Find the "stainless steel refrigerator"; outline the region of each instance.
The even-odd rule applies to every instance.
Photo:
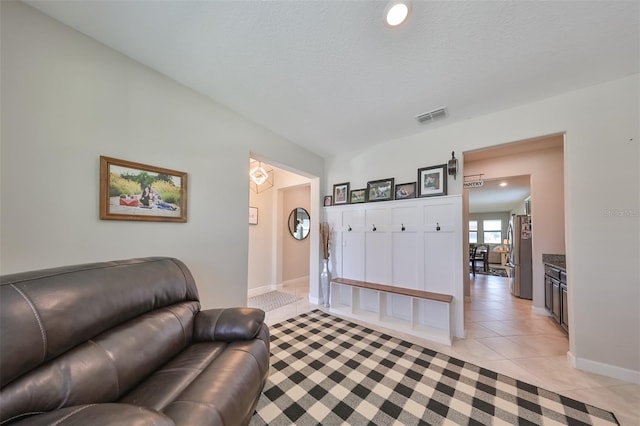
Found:
[[[514,296],[525,299],[532,299],[532,234],[531,217],[527,215],[512,215],[508,231],[508,236],[510,247],[508,268],[509,266],[510,288],[511,292]]]

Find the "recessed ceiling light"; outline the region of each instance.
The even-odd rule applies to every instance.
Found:
[[[499,186],[504,187],[508,185],[508,183],[506,182],[501,182],[499,185]]]
[[[411,7],[409,1],[397,0],[391,0],[387,5],[385,9],[385,19],[388,25],[394,27],[399,25],[403,23],[406,19],[410,12]]]

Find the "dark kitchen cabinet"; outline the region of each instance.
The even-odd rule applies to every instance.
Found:
[[[551,312],[554,319],[558,322],[560,322],[561,316],[561,302],[560,285],[559,281],[552,280],[552,310]]]
[[[560,322],[562,327],[568,332],[568,314],[567,291],[567,287],[561,283],[561,320]]]
[[[566,272],[553,265],[545,264],[545,275],[544,279],[545,299],[545,308],[550,311],[551,315],[555,321],[559,323],[564,330],[568,332],[568,310],[567,283]]]
[[[545,276],[545,307],[548,311],[552,311],[553,301],[553,281],[551,277],[547,276]]]

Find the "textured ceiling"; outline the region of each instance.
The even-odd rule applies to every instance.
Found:
[[[361,148],[415,133],[639,72],[640,3],[613,1],[414,1],[410,19],[399,28],[386,27],[381,19],[386,2],[366,1],[67,1],[46,0],[25,2],[74,28],[201,93],[294,142],[324,156]],[[444,106],[449,108],[448,118],[419,126],[413,116]]]

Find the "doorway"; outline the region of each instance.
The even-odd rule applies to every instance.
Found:
[[[482,180],[483,186],[468,188],[468,227],[469,251],[474,255],[470,262],[472,270],[469,280],[470,297],[466,306],[469,311],[466,316],[468,326],[477,331],[484,328],[504,328],[506,323],[523,319],[531,320],[533,315],[531,296],[532,273],[531,240],[528,241],[527,258],[520,256],[517,266],[511,266],[512,253],[516,247],[521,248],[520,242],[514,245],[512,227],[515,215],[525,215],[525,201],[530,198],[530,175],[523,175]],[[477,321],[479,314],[481,320],[491,320],[491,322]],[[516,294],[516,287],[519,291],[524,286],[522,293]],[[518,286],[514,285],[518,278]]]
[[[509,217],[512,213],[525,214],[525,203],[530,210],[533,230],[532,237],[532,292],[531,311],[535,314],[544,316],[548,315],[544,305],[544,268],[542,264],[542,253],[564,253],[564,134],[560,134],[524,141],[511,143],[475,151],[465,152],[463,156],[463,168],[466,181],[470,179],[482,179],[488,187],[502,183],[514,186],[524,186],[518,180],[529,180],[529,194],[522,190],[517,206],[510,208],[494,208],[489,200],[482,196],[482,191],[474,193],[471,189],[464,189],[464,209],[465,246],[468,246],[472,232],[469,228],[469,220],[476,216],[478,227],[487,218],[477,215],[484,214],[490,210],[502,210]],[[465,274],[465,297],[471,308],[474,302],[471,296],[469,274]],[[475,232],[483,232],[487,230],[481,229]]]
[[[481,262],[482,270],[475,268],[472,272],[505,277],[508,270],[507,265],[511,243],[509,239],[509,227],[512,215],[524,215],[526,202],[530,197],[530,175],[495,178],[477,181],[482,182],[482,186],[478,187],[473,186],[467,189],[468,193],[469,217],[469,246],[470,250],[475,247],[478,251],[476,258],[476,265]],[[482,258],[483,262],[477,260]]]
[[[267,187],[251,187],[249,191],[249,207],[257,217],[249,227],[248,256],[248,297],[254,296],[281,288],[286,281],[302,278],[309,282],[314,270],[318,271],[318,266],[313,263],[314,256],[318,259],[318,250],[313,248],[318,236],[309,231],[307,238],[296,240],[289,231],[288,220],[293,209],[302,208],[309,214],[308,226],[311,231],[317,220],[317,212],[319,207],[314,205],[312,194],[317,191],[318,178],[304,176],[281,165],[276,166],[266,161],[258,163],[268,175]],[[250,159],[250,171],[256,166],[255,159]]]

